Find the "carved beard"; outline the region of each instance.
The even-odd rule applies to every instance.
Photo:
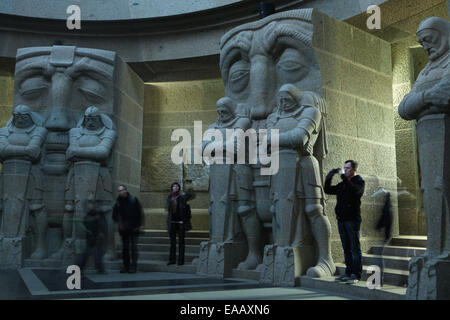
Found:
[[[434,52],[429,54],[428,56],[430,60],[431,61],[435,61],[442,57],[449,49],[449,40],[441,36],[441,42],[439,48],[432,48],[435,50]]]

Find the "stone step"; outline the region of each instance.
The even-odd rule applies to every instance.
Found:
[[[232,278],[253,280],[255,280],[259,281],[260,277],[260,272],[253,270],[239,270],[235,268],[236,269],[232,269],[231,279]]]
[[[138,245],[140,249],[146,250],[150,250],[152,248],[147,246],[156,245],[170,245],[170,239],[168,238],[150,238],[148,239],[138,240]],[[187,246],[196,246],[200,248],[200,243],[201,243],[206,240],[196,238],[192,238],[188,239],[184,239],[184,244]],[[116,248],[119,249],[122,247],[122,240],[121,242],[120,240],[116,242]],[[178,238],[177,240],[177,245],[178,243]]]
[[[167,265],[165,261],[145,260],[139,260],[138,263],[137,270],[140,272],[166,272],[179,273],[196,274],[196,266],[192,264],[188,263],[181,265]],[[111,261],[105,262],[105,268],[112,270],[119,270],[122,266],[122,260],[117,260],[115,261]]]
[[[300,286],[303,287],[316,289],[350,296],[351,297],[358,297],[362,299],[375,300],[406,300],[406,288],[404,287],[386,284],[378,289],[369,289],[366,285],[366,281],[361,281],[355,284],[348,284],[335,281],[335,277],[329,277],[316,279],[305,276],[300,276]]]
[[[138,239],[138,244],[170,244],[170,238],[168,237],[141,237],[144,239]],[[198,246],[204,241],[209,241],[202,238],[185,238],[183,242],[187,245],[193,245]],[[178,236],[177,238],[177,243],[178,241]]]
[[[138,244],[170,244],[170,238],[168,237],[139,237],[138,240]],[[188,237],[190,238],[185,238],[185,244],[188,245],[195,245],[199,246],[201,242],[205,241],[209,241],[207,239],[203,238],[196,238]],[[177,238],[177,243],[178,241],[178,236]]]
[[[400,236],[397,236],[392,238],[389,244],[393,246],[417,247],[426,248],[427,241],[427,237],[425,236],[404,235]]]
[[[363,254],[363,265],[374,265],[383,266],[384,268],[404,270],[404,271],[408,271],[408,266],[410,258],[409,257],[389,256],[385,255]]]
[[[138,261],[142,259],[143,260],[159,261],[167,263],[169,259],[169,251],[165,252],[145,252],[139,251],[138,254]],[[197,253],[185,253],[185,263],[189,263],[196,258],[198,258],[199,254]],[[120,251],[117,256],[122,257],[122,253]],[[178,249],[176,253],[177,255],[178,258]]]
[[[408,279],[409,272],[407,271],[395,269],[388,268],[384,268],[384,283],[390,285],[401,287],[407,287]],[[345,264],[341,263],[336,263],[337,275],[345,274]],[[367,279],[369,275],[367,273],[367,266],[363,264],[363,273],[361,279],[364,284]]]
[[[158,230],[146,229],[148,230],[144,230],[141,234],[142,237],[165,237],[169,238],[169,233],[165,230]],[[192,230],[187,232],[186,233],[185,238],[199,238],[209,240],[209,231],[199,230]]]
[[[394,246],[391,245],[387,246],[373,246],[369,251],[370,254],[381,255],[391,256],[408,257],[412,257],[421,255],[425,253],[426,249],[422,247],[402,246]]]
[[[157,252],[168,253],[170,249],[170,244],[138,244],[138,249],[139,253],[150,252]],[[200,246],[196,245],[185,245],[185,253],[191,253],[196,254],[198,255],[200,250]],[[122,247],[120,243],[117,247],[118,252],[119,250],[120,252]]]

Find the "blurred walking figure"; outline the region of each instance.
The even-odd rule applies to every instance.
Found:
[[[195,194],[190,192],[182,193],[180,186],[176,181],[171,186],[171,192],[167,199],[166,207],[168,211],[167,222],[168,231],[170,236],[170,252],[168,265],[175,264],[176,258],[176,239],[177,233],[179,239],[178,248],[179,246],[178,265],[184,265],[185,241],[185,232],[191,230],[192,228],[190,220],[191,216],[190,206],[186,202],[196,197]]]
[[[383,255],[384,255],[384,250],[386,246],[389,242],[391,238],[392,232],[392,227],[393,217],[391,199],[391,195],[388,191],[385,195],[385,202],[382,210],[382,214],[376,225],[376,230],[384,229],[384,242],[383,247],[380,258],[381,260],[380,266],[381,272],[381,286],[383,286],[384,280],[384,265],[385,267]]]
[[[345,261],[346,267],[345,274],[337,278],[338,281],[344,281],[350,284],[358,282],[361,278],[362,272],[362,257],[360,241],[361,209],[361,198],[364,192],[365,183],[361,176],[356,174],[358,163],[353,160],[346,160],[343,171],[341,168],[333,169],[327,174],[324,186],[325,193],[336,195],[337,201],[335,211],[338,222],[338,228],[344,252]],[[332,179],[335,174],[340,174],[342,181],[335,186],[331,185]]]
[[[90,256],[94,254],[95,266],[98,273],[105,273],[103,261],[105,238],[106,240],[107,224],[106,219],[103,213],[99,210],[95,201],[93,200],[86,200],[85,207],[86,214],[83,220],[83,226],[86,232],[86,248],[84,252],[81,256],[78,264],[81,270],[83,271]]]
[[[392,212],[391,195],[388,191],[385,195],[385,201],[384,206],[382,210],[382,214],[380,218],[377,223],[376,228],[378,230],[384,229],[385,238],[384,241],[385,246],[389,241],[391,237],[393,216]]]
[[[119,185],[118,190],[118,197],[113,208],[113,220],[118,224],[118,228],[122,241],[122,252],[123,266],[120,272],[123,273],[135,273],[137,269],[138,252],[137,247],[138,238],[141,228],[144,224],[144,214],[140,203],[137,197],[133,196],[129,193],[124,185]],[[130,261],[130,247],[131,249],[131,264]]]

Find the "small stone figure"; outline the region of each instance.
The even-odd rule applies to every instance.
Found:
[[[321,180],[319,163],[314,153],[315,149],[323,157],[326,153],[325,133],[321,132],[323,128],[323,115],[325,111],[325,101],[314,92],[301,91],[292,84],[285,84],[279,90],[277,97],[278,109],[267,118],[267,127],[268,131],[267,143],[270,144],[271,138],[271,129],[279,129],[279,152],[280,170],[272,177],[271,188],[271,194],[273,198],[273,210],[274,218],[272,224],[275,245],[283,247],[295,247],[303,244],[304,240],[302,233],[302,214],[306,214],[311,226],[311,230],[318,246],[318,260],[316,265],[307,270],[307,275],[311,277],[320,277],[334,275],[335,269],[330,249],[331,225],[324,212],[324,194]]]
[[[29,227],[29,213],[35,218],[36,248],[30,258],[37,259],[43,258],[47,253],[45,239],[47,223],[46,214],[44,209],[41,179],[41,172],[39,168],[39,162],[41,154],[41,147],[46,138],[47,130],[42,127],[43,120],[26,105],[17,105],[13,111],[13,116],[8,122],[6,126],[0,129],[0,160],[3,164],[2,173],[2,190],[1,207],[3,211],[0,234],[6,238],[23,237]]]
[[[63,231],[64,239],[71,237],[80,240],[84,239],[84,235],[79,223],[75,223],[82,219],[84,211],[82,206],[85,199],[92,199],[98,202],[99,210],[104,212],[108,225],[107,253],[104,259],[111,259],[114,255],[114,251],[113,224],[110,212],[112,207],[113,197],[112,193],[111,162],[112,147],[115,141],[116,133],[112,120],[105,114],[101,113],[94,105],[86,109],[83,119],[78,122],[77,127],[70,130],[70,143],[66,153],[66,158],[73,163],[73,167],[69,171],[66,188],[65,198],[66,204],[63,225]],[[62,253],[62,249],[54,256],[59,258]],[[72,218],[76,222],[72,225]]]
[[[423,256],[410,260],[410,279],[407,295],[409,299],[449,299],[450,241],[450,173],[448,165],[450,161],[449,151],[450,109],[450,52],[449,47],[450,23],[440,18],[430,17],[421,22],[417,31],[418,41],[427,52],[430,61],[420,73],[411,92],[405,96],[399,106],[398,113],[404,120],[416,120],[421,178],[421,183],[427,227],[427,251]]]

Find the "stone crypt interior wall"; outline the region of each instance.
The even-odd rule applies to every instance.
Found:
[[[11,106],[12,106],[14,94],[14,76],[15,60],[7,58],[0,58],[0,125],[1,127],[5,126],[8,120],[10,119],[12,110]]]
[[[392,110],[392,88],[391,47],[389,43],[350,25],[316,12],[313,43],[320,66],[323,95],[328,104],[327,129],[327,137],[329,145],[329,153],[324,162],[324,175],[333,168],[341,166],[347,158],[359,161],[359,172],[366,182],[366,187],[361,206],[362,216],[361,236],[362,250],[367,251],[372,243],[380,241],[382,235],[374,228],[381,213],[385,198],[371,197],[378,187],[396,191],[396,177],[397,173],[396,164],[394,120]],[[332,248],[334,261],[344,261],[334,212],[335,196],[328,196],[326,211],[332,226]],[[393,235],[398,234],[398,223],[395,198],[393,200],[394,218]],[[336,176],[333,181],[339,182]]]
[[[144,83],[128,65],[118,57],[116,67],[115,96],[114,114],[113,119],[117,126],[118,134],[116,144],[114,151],[114,167],[113,171],[114,185],[113,195],[117,195],[116,191],[118,184],[125,184],[131,194],[139,194],[141,182],[141,167],[142,151],[144,96]]]
[[[448,1],[442,0],[395,0],[380,4],[381,14],[381,29],[368,30],[366,24],[367,14],[362,13],[345,21],[358,28],[366,31],[390,43],[392,48],[393,108],[395,123],[395,138],[398,184],[398,188],[402,195],[398,198],[399,222],[399,232],[403,235],[426,235],[426,228],[422,197],[420,186],[420,176],[416,140],[415,123],[403,120],[398,115],[398,105],[403,98],[411,89],[418,74],[428,61],[426,53],[417,41],[416,32],[419,23],[427,17],[434,16],[440,17],[448,20]]]
[[[171,162],[171,150],[178,142],[171,142],[171,133],[178,128],[184,128],[190,131],[193,143],[193,131],[194,121],[202,121],[203,132],[217,118],[216,101],[224,95],[224,87],[221,79],[151,83],[145,84],[144,128],[143,143],[141,196],[143,204],[146,209],[146,225],[153,229],[166,229],[166,213],[164,209],[166,198],[169,192],[171,183],[176,181],[183,182],[183,189],[193,188],[197,195],[196,199],[191,201],[193,230],[209,230],[209,214],[208,173],[207,168],[200,165],[195,165],[180,167]]]

